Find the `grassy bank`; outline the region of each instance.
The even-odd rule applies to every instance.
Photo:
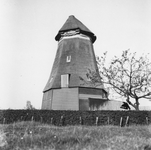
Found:
[[[108,126],[72,126],[60,127],[47,125],[34,122],[19,122],[14,124],[4,125],[0,125],[0,149],[7,150],[143,150],[150,146],[151,146],[151,126],[132,126],[128,127]]]

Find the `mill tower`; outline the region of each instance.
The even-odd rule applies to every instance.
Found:
[[[92,110],[97,104],[107,100],[107,93],[104,89],[103,83],[101,81],[101,77],[100,77],[94,52],[93,45],[97,37],[81,22],[73,16],[69,16],[69,17],[65,23],[59,31],[55,38],[56,41],[58,41],[58,47],[56,55],[49,79],[43,91],[42,109],[59,110]],[[91,73],[95,74],[96,79],[95,85],[92,81],[90,77]]]

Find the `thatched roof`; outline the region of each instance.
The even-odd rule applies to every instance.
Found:
[[[80,31],[80,33],[84,34],[88,36],[89,36],[92,41],[92,43],[94,43],[96,39],[96,37],[85,25],[72,15],[71,14],[62,27],[59,31],[55,38],[58,42],[59,41],[61,37],[61,33],[66,32],[72,30],[74,30],[79,29]]]

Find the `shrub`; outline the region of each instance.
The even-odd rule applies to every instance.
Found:
[[[90,126],[97,125],[125,125],[127,122],[127,125],[145,125],[150,123],[151,117],[151,111],[63,111],[55,110],[57,111],[51,110],[12,110],[8,109],[10,110],[0,110],[0,123],[2,124],[7,123],[7,124],[20,121],[34,121],[39,122],[56,125],[57,126],[77,125],[86,125]]]

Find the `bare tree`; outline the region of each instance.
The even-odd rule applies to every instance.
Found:
[[[139,110],[139,100],[143,98],[150,99],[151,99],[151,64],[148,59],[147,56],[136,57],[136,53],[130,53],[130,51],[129,50],[125,50],[120,57],[116,57],[116,56],[112,59],[108,67],[106,66],[105,65],[106,57],[107,53],[103,53],[105,54],[101,58],[97,57],[97,60],[101,77],[103,78],[103,82],[109,85],[113,88],[115,92],[124,97],[125,97],[128,104],[135,108],[137,110]],[[136,103],[132,103],[131,99],[130,98],[134,99]],[[90,77],[93,75],[89,75]]]

